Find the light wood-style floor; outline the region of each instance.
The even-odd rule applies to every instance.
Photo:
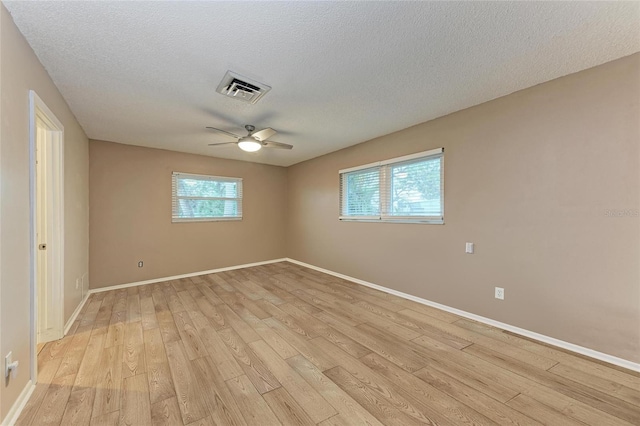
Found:
[[[444,312],[286,262],[245,269],[93,294],[69,334],[59,341],[48,343],[39,354],[39,384],[19,419],[19,425],[145,425],[149,424],[186,425],[381,425],[447,424],[556,425],[640,425],[640,374],[594,361]]]

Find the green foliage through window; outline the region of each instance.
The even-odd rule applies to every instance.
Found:
[[[227,178],[179,173],[173,173],[173,221],[206,220],[237,219],[242,217],[242,180],[238,178]]]

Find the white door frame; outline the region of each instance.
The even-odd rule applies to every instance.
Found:
[[[51,207],[50,221],[52,226],[48,227],[47,251],[51,252],[51,281],[55,323],[57,338],[63,338],[64,316],[64,128],[62,124],[32,89],[29,93],[30,109],[30,138],[29,147],[30,169],[30,228],[31,236],[30,259],[30,290],[31,356],[30,369],[32,382],[37,383],[37,346],[38,282],[36,222],[36,158],[37,132],[36,117],[46,123],[49,128],[48,132],[51,137],[50,164],[52,168],[51,179],[51,189],[53,193],[48,207]]]

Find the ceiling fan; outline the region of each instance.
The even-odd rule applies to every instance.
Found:
[[[211,127],[206,128],[228,135],[237,139],[235,142],[210,143],[209,146],[218,146],[232,144],[237,144],[240,149],[249,152],[254,152],[259,150],[263,147],[267,148],[288,149],[293,149],[292,145],[266,140],[277,133],[273,128],[266,128],[255,132],[255,126],[251,125],[246,125],[244,126],[248,133],[246,136],[242,136],[223,130]]]

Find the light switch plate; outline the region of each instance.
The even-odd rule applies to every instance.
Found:
[[[473,254],[474,252],[474,243],[470,242],[467,242],[465,248],[465,253],[469,254]]]

